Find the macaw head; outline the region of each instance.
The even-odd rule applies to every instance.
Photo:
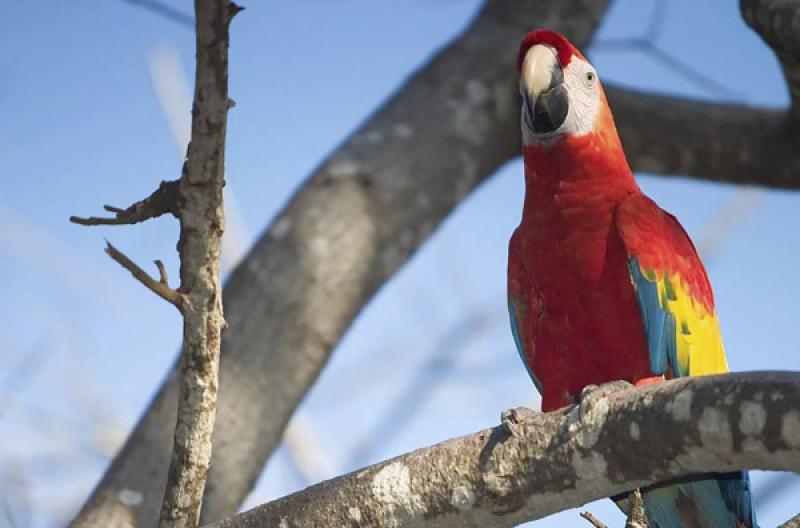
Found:
[[[599,114],[606,113],[610,116],[604,93],[595,70],[582,54],[562,34],[546,29],[539,29],[529,32],[521,43],[517,64],[520,76],[519,86],[523,101],[521,117],[524,144],[536,144],[555,141],[559,138],[583,136],[592,131]]]

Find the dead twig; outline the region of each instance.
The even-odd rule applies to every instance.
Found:
[[[585,519],[590,523],[596,528],[607,528],[607,526],[600,521],[593,515],[587,511],[588,512],[580,512],[580,516]]]
[[[625,528],[647,528],[648,526],[644,510],[642,494],[639,488],[629,493],[628,499],[630,504],[630,510]]]
[[[137,202],[125,209],[104,204],[104,210],[115,214],[115,217],[90,217],[86,218],[74,216],[70,216],[69,220],[74,223],[87,226],[104,225],[129,225],[137,223],[169,213],[177,216],[179,181],[162,181],[157,190],[146,198]]]
[[[161,261],[155,261],[160,273],[160,280],[155,280],[145,271],[124,254],[113,246],[110,242],[106,241],[107,246],[105,251],[110,257],[133,275],[139,282],[165,300],[182,310],[183,296],[177,291],[168,286],[166,271]]]

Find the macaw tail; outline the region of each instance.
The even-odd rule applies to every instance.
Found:
[[[642,490],[645,513],[652,528],[758,528],[752,502],[749,475],[745,472],[707,474],[678,480],[673,483],[661,484]],[[627,510],[625,502],[627,495],[614,498],[623,510]]]

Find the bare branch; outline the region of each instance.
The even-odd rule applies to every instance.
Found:
[[[648,526],[644,510],[643,499],[640,489],[637,488],[629,494],[628,500],[630,504],[630,511],[626,523],[625,528],[646,528]]]
[[[755,372],[681,379],[638,389],[621,390],[592,402],[591,410],[573,408],[546,414],[533,414],[518,424],[514,435],[503,425],[425,448],[317,485],[214,524],[212,528],[344,526],[397,527],[425,525],[430,528],[470,526],[514,526],[592,501],[662,481],[687,475],[748,469],[800,471],[800,372]]]
[[[104,209],[109,212],[115,213],[114,217],[109,218],[103,217],[91,217],[85,218],[72,216],[68,219],[74,223],[87,226],[104,225],[128,225],[137,223],[169,213],[177,215],[178,201],[178,181],[162,181],[157,190],[149,196],[125,209],[119,208],[105,204]]]
[[[168,287],[168,275],[165,266],[161,260],[155,260],[154,262],[159,272],[159,282],[164,285]]]
[[[140,267],[120,251],[113,246],[110,242],[106,241],[107,246],[105,252],[115,261],[128,271],[140,282],[146,287],[168,302],[172,304],[181,311],[182,308],[183,298],[180,293],[170,288],[165,281],[157,281],[151,277]]]
[[[609,528],[605,524],[600,521],[594,515],[587,511],[582,513],[581,511],[580,516],[585,519],[596,528]]]
[[[789,87],[792,104],[792,110],[796,119],[800,119],[800,32],[798,28],[797,21],[800,16],[800,3],[782,0],[740,0],[740,9],[745,22],[774,50],[781,65]]]
[[[179,185],[179,215],[181,230],[178,246],[181,260],[181,290],[184,296],[183,309],[183,346],[181,356],[180,392],[172,453],[159,521],[159,528],[193,528],[197,526],[207,476],[210,464],[217,403],[221,335],[224,325],[220,271],[221,246],[224,222],[223,203],[225,141],[229,105],[228,90],[228,63],[229,23],[240,8],[228,0],[195,0],[196,48],[195,90],[192,117],[192,136]],[[159,266],[162,281],[167,282],[164,267]]]
[[[156,0],[124,0],[133,5],[143,8],[185,27],[193,29],[195,25],[193,17],[189,14],[174,8],[165,3],[160,2]]]

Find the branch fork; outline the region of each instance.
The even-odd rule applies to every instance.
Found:
[[[160,260],[154,261],[159,273],[159,280],[153,278],[133,261],[123,253],[113,246],[110,242],[106,241],[106,246],[105,251],[110,257],[133,275],[140,283],[166,301],[175,306],[178,310],[182,312],[184,297],[180,292],[169,287],[166,269]]]

